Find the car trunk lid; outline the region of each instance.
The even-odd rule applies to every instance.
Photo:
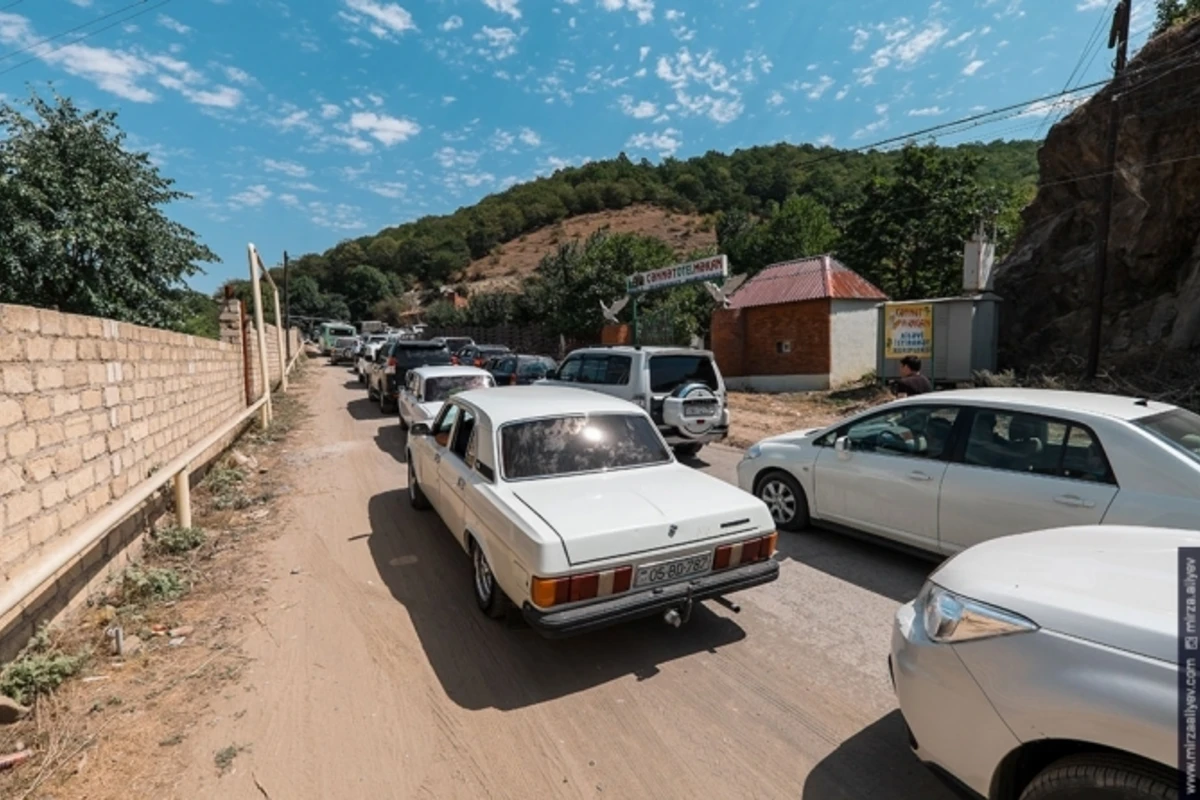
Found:
[[[515,495],[557,533],[573,566],[627,555],[638,561],[643,555],[736,533],[771,529],[773,523],[765,506],[757,499],[728,484],[678,464],[534,481],[513,486]]]

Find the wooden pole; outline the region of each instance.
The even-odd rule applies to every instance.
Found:
[[[265,401],[261,411],[260,423],[264,429],[269,426],[273,418],[273,411],[270,394],[269,363],[266,346],[265,327],[262,300],[261,282],[259,274],[257,252],[252,242],[248,247],[248,256],[252,283],[254,304],[256,333],[258,342],[260,367],[262,379],[262,397]]]

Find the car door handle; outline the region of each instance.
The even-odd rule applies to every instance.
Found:
[[[465,489],[465,480],[463,477],[459,477],[456,482],[459,489]]]
[[[1094,501],[1088,500],[1075,495],[1059,495],[1054,498],[1055,502],[1066,506],[1084,508],[1091,508],[1095,506]]]
[[[907,474],[907,476],[910,480],[919,481],[931,481],[933,477],[919,470],[915,470]]]

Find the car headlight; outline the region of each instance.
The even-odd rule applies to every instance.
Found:
[[[1034,631],[1039,627],[1036,623],[1022,616],[998,607],[960,596],[933,583],[927,583],[919,596],[918,602],[926,634],[936,643],[958,643]]]
[[[745,452],[744,456],[744,460],[750,460],[755,459],[761,456],[762,450],[761,445],[756,443],[748,448]]]

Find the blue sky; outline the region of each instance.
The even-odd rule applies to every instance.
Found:
[[[428,0],[146,0],[123,11],[130,0],[0,0],[0,94],[11,100],[50,86],[86,106],[118,110],[121,125],[194,200],[173,205],[170,214],[194,229],[224,259],[192,283],[208,292],[230,277],[246,277],[245,243],[254,241],[268,262],[315,250],[424,215],[451,211],[499,189],[570,164],[627,153],[633,158],[685,157],[786,140],[851,147],[1062,90],[1097,24],[1115,0]],[[959,136],[956,140],[1037,137],[1062,109],[1040,105]],[[1135,0],[1135,45],[1146,39],[1153,0]],[[1071,86],[1105,77],[1111,57],[1103,50]],[[40,41],[79,26],[79,30],[39,45]]]

